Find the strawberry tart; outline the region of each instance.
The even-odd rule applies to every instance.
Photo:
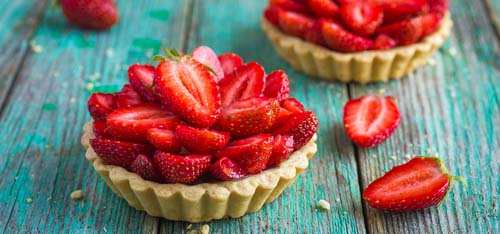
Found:
[[[316,137],[318,122],[314,113],[306,110],[299,101],[289,96],[289,82],[285,72],[278,70],[267,74],[262,66],[255,62],[244,62],[238,55],[231,53],[216,55],[208,46],[197,47],[189,56],[174,50],[165,50],[166,56],[155,56],[154,60],[160,61],[157,66],[134,64],[128,70],[129,83],[116,93],[93,93],[88,100],[88,109],[93,120],[85,125],[82,143],[87,150],[86,157],[112,190],[127,201],[130,205],[151,215],[173,220],[198,222],[227,217],[240,217],[247,213],[259,210],[263,205],[276,199],[297,177],[308,165],[308,160],[317,152]]]
[[[427,60],[444,42],[449,35],[452,27],[451,17],[448,11],[449,5],[449,0],[270,0],[269,5],[264,11],[261,25],[279,55],[288,62],[296,69],[311,75],[330,80],[365,83],[398,79],[426,64]]]

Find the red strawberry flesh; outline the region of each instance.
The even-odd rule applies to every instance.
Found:
[[[239,100],[253,97],[257,97],[261,96],[264,88],[265,72],[263,68],[259,63],[251,62],[239,67],[219,82],[222,104],[223,107],[227,106],[234,102]]]
[[[131,166],[131,171],[141,176],[143,179],[152,181],[161,182],[160,177],[157,170],[154,166],[150,158],[143,154],[141,154],[136,157]]]
[[[373,47],[373,42],[369,39],[351,33],[344,29],[338,24],[332,21],[328,21],[324,20],[322,23],[321,29],[326,43],[331,49],[341,52],[355,52],[368,50]]]
[[[150,128],[147,132],[147,138],[150,143],[158,149],[165,152],[174,153],[179,153],[182,149],[182,144],[178,138],[177,140],[177,138],[174,131],[168,129]]]
[[[223,78],[224,77],[224,73],[223,71],[220,63],[217,56],[214,51],[210,48],[206,46],[200,46],[198,47],[192,51],[191,56],[195,59],[199,61],[201,63],[209,67],[215,72],[214,77],[215,75],[215,81],[217,82]]]
[[[158,169],[161,176],[165,180],[169,183],[175,183],[192,184],[210,168],[212,157],[211,155],[188,155],[186,156],[176,155],[159,151],[156,151],[153,157],[153,160]]]
[[[99,30],[107,29],[114,25],[118,21],[119,17],[117,6],[113,0],[84,0],[86,1],[78,0],[60,0],[59,3],[62,9],[63,13],[69,21],[82,28],[94,29]]]
[[[318,128],[318,121],[314,113],[310,112],[304,112],[302,113],[295,113],[290,116],[285,124],[278,129],[279,130],[274,131],[276,134],[289,135],[293,137],[294,141],[294,150],[297,150],[309,142],[316,132]]]
[[[229,158],[227,157],[223,157],[219,159],[211,166],[210,171],[212,172],[211,173],[215,178],[220,180],[227,181],[238,179],[244,177],[246,174],[236,163]]]
[[[158,98],[154,91],[154,85],[153,85],[156,69],[154,66],[148,65],[134,64],[128,68],[128,76],[129,82],[137,93],[141,96],[144,101],[149,102],[157,102]]]
[[[287,160],[290,155],[294,150],[294,141],[292,136],[282,135],[276,135],[274,137],[273,150],[270,158],[268,162],[268,166],[273,166],[277,165],[286,160]]]
[[[177,138],[181,141],[183,146],[191,153],[202,154],[211,154],[221,149],[229,142],[230,138],[230,134],[226,132],[204,129],[199,129],[184,125],[178,125],[175,131]]]
[[[283,100],[289,97],[289,90],[290,86],[288,78],[285,72],[281,70],[276,70],[278,71],[274,71],[267,76],[266,79],[264,91],[263,93],[265,97],[274,98],[275,98],[279,101]]]
[[[238,55],[234,53],[225,53],[218,56],[218,59],[222,68],[224,75],[227,75],[231,73],[238,67],[243,65],[243,59]]]
[[[122,141],[106,138],[101,138],[97,137],[99,138],[90,139],[90,144],[92,148],[101,159],[105,162],[109,164],[123,167],[129,170],[131,165],[137,156],[141,154],[149,155],[153,153],[154,149],[153,147],[147,144],[138,143]]]
[[[383,12],[381,8],[376,4],[367,2],[354,2],[341,7],[340,14],[343,22],[354,32],[358,35],[365,36],[369,36],[373,34],[377,28],[382,22],[383,18]]]
[[[90,97],[87,103],[88,109],[90,114],[94,120],[105,120],[107,115],[112,112],[117,108],[116,98],[114,94],[97,93],[93,93]]]
[[[116,94],[117,101],[117,105],[119,108],[126,107],[130,107],[136,105],[143,103],[142,102],[141,96],[133,89],[131,85],[127,84],[125,85],[124,85],[121,91]]]

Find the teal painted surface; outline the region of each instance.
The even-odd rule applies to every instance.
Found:
[[[79,30],[66,23],[58,11],[50,10],[45,1],[14,1],[11,7],[0,4],[6,11],[0,15],[0,74],[10,78],[9,82],[0,81],[0,105],[4,103],[0,116],[0,200],[0,233],[185,233],[188,223],[158,219],[129,207],[127,203],[111,192],[86,160],[79,142],[82,125],[90,119],[84,106],[91,91],[114,92],[126,82],[126,69],[130,63],[144,63],[162,47],[174,47],[189,51],[201,44],[207,45],[219,52],[235,51],[247,61],[257,61],[263,64],[268,72],[277,69],[286,70],[292,83],[292,94],[318,115],[320,123],[318,151],[310,166],[282,196],[259,211],[241,218],[209,222],[211,233],[499,233],[500,180],[498,175],[500,158],[500,44],[482,1],[453,0],[452,10],[455,23],[453,36],[433,59],[435,65],[421,69],[402,81],[362,86],[316,80],[295,71],[276,55],[259,27],[260,14],[267,1],[221,0],[155,1],[119,1],[121,19],[118,25],[109,31],[99,33]],[[468,189],[458,184],[440,207],[407,214],[385,214],[364,206],[360,192],[373,180],[395,165],[407,160],[406,155],[440,154],[451,172],[466,177]],[[341,122],[343,105],[348,98],[382,91],[397,97],[402,114],[402,124],[388,141],[370,150],[355,148],[345,135]],[[13,24],[28,16],[41,17],[40,25],[24,26],[21,31]],[[318,211],[313,208],[319,199],[331,201],[331,211]],[[76,189],[82,189],[86,199],[79,201],[71,200],[69,194]],[[32,39],[44,48],[40,54],[30,51],[27,42]],[[6,64],[10,56],[16,61]],[[192,228],[200,228],[202,224],[195,224]]]

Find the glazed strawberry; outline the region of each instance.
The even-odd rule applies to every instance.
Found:
[[[199,62],[209,67],[215,74],[213,74],[217,83],[220,80],[224,77],[224,73],[223,71],[220,63],[217,56],[214,51],[210,48],[206,46],[200,46],[198,47],[192,51],[191,56]]]
[[[227,146],[217,153],[217,158],[227,157],[231,159],[247,173],[250,174],[254,174],[259,173],[266,168],[267,163],[272,153],[273,145],[273,137],[268,134],[261,134],[248,138],[234,141],[227,145]]]
[[[423,32],[422,23],[422,17],[416,17],[414,18],[382,26],[377,29],[377,34],[385,34],[393,39],[398,42],[398,45],[407,45],[412,44],[418,41],[421,37]]]
[[[364,190],[363,197],[370,206],[384,211],[399,212],[405,212],[418,210],[430,207],[439,203],[445,196],[449,190],[452,184],[452,180],[461,178],[449,174],[442,162],[438,157],[416,157],[404,164],[394,167],[382,177],[375,180]]]
[[[304,106],[297,100],[294,98],[289,98],[282,101],[281,102],[281,107],[275,122],[271,128],[271,132],[273,132],[277,130],[285,124],[294,113],[301,113],[305,112]]]
[[[324,20],[322,23],[321,29],[326,43],[330,48],[342,52],[354,52],[368,50],[373,47],[373,41],[368,39],[351,33],[342,28],[341,26],[334,22]]]
[[[370,0],[380,5],[383,9],[384,15],[384,23],[390,23],[407,19],[429,11],[429,4],[428,0]]]
[[[139,154],[135,159],[131,165],[131,171],[137,174],[143,178],[143,179],[152,181],[161,182],[160,176],[157,170],[154,166],[150,158],[143,154]]]
[[[284,135],[276,135],[274,137],[273,150],[267,165],[269,166],[273,166],[277,165],[286,160],[287,160],[290,155],[294,150],[294,141],[292,136]]]
[[[280,108],[278,114],[274,123],[270,129],[269,132],[273,132],[277,130],[281,127],[286,123],[293,113],[285,108],[281,107]]]
[[[280,8],[278,7],[266,7],[264,11],[264,16],[267,20],[268,21],[274,25],[279,26],[279,16],[278,16]]]
[[[112,112],[117,108],[116,98],[113,94],[97,93],[93,93],[90,97],[87,103],[88,109],[90,114],[94,120],[105,120],[107,115]]]
[[[263,93],[265,97],[274,98],[275,98],[279,101],[286,99],[289,95],[289,88],[290,86],[288,78],[285,72],[281,70],[276,70],[278,71],[274,71],[267,76],[266,79],[264,91]]]
[[[144,101],[149,102],[157,102],[158,98],[154,91],[154,87],[153,83],[156,70],[155,66],[148,65],[134,64],[128,68],[128,76],[129,82],[137,93],[141,96]]]
[[[273,7],[277,7],[290,11],[296,12],[309,14],[311,12],[309,8],[306,4],[293,0],[270,0],[270,6]]]
[[[337,17],[339,12],[339,8],[336,3],[335,3],[331,0],[307,0],[307,2],[310,8],[316,16],[320,17],[331,18],[335,18]]]
[[[429,0],[430,6],[430,12],[433,13],[437,14],[437,16],[438,16],[440,20],[448,10],[449,8],[449,0]]]
[[[80,27],[84,28],[101,30],[103,29],[107,29],[114,25],[119,19],[119,15],[117,7],[113,0],[58,0],[64,14],[69,21]]]
[[[183,146],[191,153],[204,154],[211,154],[221,149],[229,142],[230,138],[230,134],[226,132],[204,129],[199,129],[192,127],[184,125],[178,125],[175,131],[177,138],[181,141]]]
[[[225,53],[218,56],[218,59],[222,68],[224,75],[227,75],[231,73],[238,67],[243,65],[243,60],[241,57],[234,53]]]
[[[270,129],[275,121],[279,111],[279,104],[277,100],[270,98],[252,98],[246,99],[234,103],[222,110],[221,114],[221,118],[218,123],[222,130],[230,132],[232,136],[238,137],[254,135],[255,134],[264,132]]]
[[[181,152],[182,148],[182,144],[180,140],[178,139],[173,130],[165,129],[154,128],[150,128],[147,132],[147,138],[148,140],[153,146],[162,151],[170,153],[177,153]]]
[[[155,85],[157,92],[160,96],[162,101],[170,110],[178,115],[185,121],[193,126],[202,127],[210,127],[217,121],[220,111],[220,97],[218,88],[215,81],[205,66],[196,60],[185,56],[181,57],[179,53],[174,54],[170,51],[166,50],[170,57],[161,62],[157,68],[157,76],[155,76]]]
[[[362,36],[369,36],[373,34],[377,28],[382,22],[383,18],[383,13],[382,9],[377,4],[368,2],[356,2],[344,5],[340,9],[340,14],[341,18],[345,25],[349,27],[355,34]]]
[[[289,111],[293,113],[300,113],[305,112],[305,109],[303,105],[297,99],[293,98],[288,98],[282,101],[281,102],[281,106]]]
[[[126,107],[130,107],[136,105],[143,103],[142,102],[141,96],[133,89],[131,85],[127,84],[125,85],[124,85],[121,91],[116,94],[117,104],[118,108]]]
[[[379,50],[383,50],[392,48],[396,46],[397,44],[397,42],[395,40],[388,36],[384,34],[381,34],[376,37],[375,42],[373,49]]]
[[[399,124],[400,120],[400,114],[394,98],[389,96],[380,97],[368,95],[356,99],[352,99],[347,102],[344,108],[344,114],[343,118],[344,126],[349,137],[353,142],[362,147],[372,147],[386,140],[394,131]]]
[[[229,158],[227,157],[223,157],[219,159],[211,166],[210,171],[213,177],[219,180],[228,181],[238,179],[244,177],[246,174],[236,163]]]
[[[253,62],[248,63],[239,67],[234,71],[228,75],[225,76],[219,83],[220,91],[221,93],[222,107],[225,107],[238,100],[261,96],[264,88],[265,72],[263,68],[260,64]]]
[[[316,20],[311,28],[307,31],[305,35],[305,39],[308,41],[318,45],[324,46],[327,44],[326,43],[323,37],[322,28],[323,21],[325,21],[325,19],[320,19]]]
[[[437,31],[440,21],[440,16],[436,13],[429,13],[421,16],[422,24],[422,30],[423,28],[422,37],[423,37],[433,33],[433,32]]]
[[[307,32],[314,26],[314,19],[302,14],[290,11],[280,10],[278,13],[279,25],[281,29],[286,33],[295,36],[300,37],[304,37]]]
[[[292,136],[294,140],[294,150],[300,149],[303,146],[312,138],[317,131],[318,127],[318,122],[317,118],[313,112],[304,112],[302,113],[295,113],[291,115],[286,123],[281,127],[275,131],[276,134],[287,135]]]
[[[106,121],[103,121],[99,120],[97,121],[93,121],[93,130],[94,134],[98,137],[110,138],[111,136],[111,135],[107,126],[107,125]]]
[[[164,110],[159,105],[148,103],[150,104],[141,104],[126,108],[119,108],[107,116],[107,123],[111,134],[116,138],[125,140],[147,142],[147,131],[151,128],[156,128],[171,129],[175,128],[180,121],[178,117],[169,112]]]
[[[101,138],[97,137],[99,138],[90,139],[90,144],[97,155],[105,162],[109,164],[123,167],[129,170],[131,165],[137,156],[141,154],[149,155],[154,152],[154,148],[147,144],[129,142],[106,138]]]
[[[184,156],[176,155],[159,151],[156,151],[153,157],[153,161],[157,167],[162,178],[169,183],[177,183],[190,184],[194,182],[210,168],[212,157],[211,155],[190,155]]]

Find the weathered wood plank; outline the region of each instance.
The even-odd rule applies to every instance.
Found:
[[[81,128],[90,118],[86,110],[86,102],[91,90],[116,91],[126,80],[126,70],[129,64],[139,62],[149,62],[147,56],[157,52],[162,45],[182,46],[182,42],[185,18],[184,1],[163,1],[157,0],[130,3],[126,1],[119,2],[121,17],[119,24],[109,31],[99,32],[83,31],[70,26],[64,20],[60,12],[46,9],[46,13],[34,38],[43,48],[43,52],[36,54],[29,54],[24,62],[0,121],[2,125],[0,132],[0,151],[5,153],[0,160],[0,233],[63,233],[104,232],[117,233],[156,232],[158,225],[158,220],[132,208],[123,200],[111,192],[84,157],[84,152],[79,142],[82,132]],[[80,201],[76,201],[69,198],[70,193],[77,189],[82,189],[87,199]]]
[[[285,69],[292,82],[292,95],[302,101],[317,114],[320,121],[319,140],[319,151],[311,161],[310,166],[284,194],[272,203],[265,205],[262,210],[238,219],[228,219],[210,222],[211,233],[365,233],[356,166],[353,147],[340,130],[341,114],[340,110],[347,97],[346,85],[307,79],[304,75],[293,71],[286,63],[277,56],[259,27],[262,10],[267,1],[235,1],[219,0],[217,1],[195,1],[191,26],[188,41],[188,51],[200,45],[208,45],[218,52],[237,52],[247,61],[259,61],[269,72],[275,69]],[[188,224],[161,220],[160,233],[184,233]],[[331,202],[332,210],[324,212],[315,210],[318,199],[325,199]],[[197,224],[192,226],[198,230],[202,224]]]
[[[350,89],[353,97],[385,90],[387,94],[397,97],[402,116],[401,125],[387,142],[375,148],[359,150],[359,165],[361,169],[362,187],[366,186],[393,166],[408,160],[410,155],[439,155],[447,165],[450,172],[463,176],[469,184],[468,189],[457,183],[441,206],[417,212],[401,214],[392,214],[379,212],[371,208],[365,209],[369,233],[497,233],[499,229],[499,209],[500,179],[498,175],[500,163],[500,139],[499,135],[500,111],[500,73],[498,65],[500,54],[497,41],[481,1],[452,0],[452,12],[455,25],[454,32],[446,46],[433,58],[434,66],[427,66],[399,82],[369,85],[351,85]]]
[[[489,15],[491,23],[492,23],[493,27],[495,27],[497,38],[500,38],[500,2],[491,0],[483,0],[484,4],[485,2],[486,9]]]

